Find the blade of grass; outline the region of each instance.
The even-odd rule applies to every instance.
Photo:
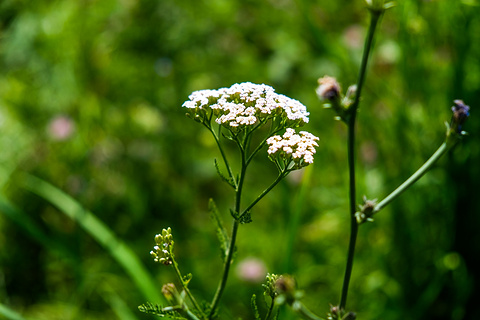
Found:
[[[11,320],[26,320],[21,315],[16,312],[12,310],[6,306],[0,303],[0,316],[2,316],[6,318],[4,319]]]
[[[70,258],[74,258],[70,250],[64,246],[61,242],[57,241],[49,236],[39,228],[35,222],[24,212],[11,203],[0,194],[0,212],[10,219],[20,227],[25,233],[28,236],[42,245],[46,248],[56,251],[63,256]]]
[[[24,173],[19,179],[20,184],[26,189],[43,198],[55,206],[69,217],[74,220],[102,246],[106,249],[113,258],[121,265],[137,286],[146,299],[150,301],[154,301],[159,303],[164,301],[158,291],[154,280],[136,254],[122,241],[99,219],[92,213],[81,206],[78,202],[61,190],[46,182],[36,177]]]

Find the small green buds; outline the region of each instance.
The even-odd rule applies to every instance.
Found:
[[[157,234],[155,237],[156,246],[154,246],[154,250],[150,251],[150,253],[153,258],[155,262],[161,263],[165,265],[171,265],[173,262],[173,243],[174,245],[173,237],[171,233],[171,229],[169,226],[167,229],[163,229],[161,234]]]
[[[391,1],[379,0],[365,0],[367,5],[368,9],[375,12],[382,12],[394,6],[395,6],[395,2]]]
[[[358,224],[361,224],[367,221],[369,222],[374,221],[372,217],[374,213],[375,207],[377,204],[377,199],[369,200],[364,195],[363,200],[363,204],[359,206],[359,210],[355,214],[356,219]]]
[[[276,284],[277,280],[282,276],[278,275],[267,273],[266,278],[266,283],[261,285],[264,289],[264,293],[265,295],[271,297],[273,300],[278,294],[276,288]]]
[[[335,306],[331,305],[330,310],[330,314],[329,312],[327,320],[355,320],[357,315],[353,312],[346,312],[338,306]]]

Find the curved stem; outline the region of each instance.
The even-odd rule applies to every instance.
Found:
[[[349,194],[350,232],[350,236],[345,273],[342,288],[340,303],[339,308],[344,310],[346,306],[348,292],[353,266],[355,249],[358,230],[358,226],[355,215],[356,197],[355,168],[355,129],[356,117],[362,89],[365,78],[368,61],[377,24],[382,13],[381,11],[370,11],[371,15],[370,23],[367,37],[365,41],[364,50],[357,85],[357,90],[354,102],[350,108],[349,116],[347,120],[348,134],[348,140],[347,144],[348,152],[349,182]]]
[[[319,317],[312,312],[302,303],[297,301],[297,302],[294,303],[293,308],[296,312],[300,313],[304,318],[312,320],[324,320],[323,318]]]
[[[426,173],[449,149],[447,143],[448,142],[444,142],[437,150],[414,174],[398,187],[383,200],[376,205],[373,213],[377,213],[400,195],[404,191],[412,185]]]
[[[178,267],[178,265],[176,261],[173,261],[173,266],[179,280],[181,284],[183,289],[186,293],[193,305],[197,312],[204,318],[204,315],[201,308],[200,307],[194,297],[189,290],[187,285],[183,279],[182,275]]]
[[[212,134],[213,135],[224,162],[225,165],[227,169],[230,179],[232,180],[236,187],[238,187],[238,183],[235,178],[232,171],[225,153],[221,145],[217,135],[215,131],[209,126],[205,125]],[[219,133],[220,133],[221,127],[220,125]]]

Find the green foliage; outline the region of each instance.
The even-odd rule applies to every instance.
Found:
[[[318,77],[334,75],[345,87],[355,82],[366,25],[364,1],[115,1],[0,1],[0,249],[0,301],[26,319],[117,319],[116,305],[104,290],[109,286],[139,320],[149,316],[135,309],[144,300],[161,303],[158,287],[173,276],[169,271],[159,271],[148,255],[152,236],[168,225],[175,229],[177,257],[195,276],[188,287],[200,296],[208,296],[214,289],[222,261],[218,257],[218,243],[212,232],[207,201],[212,197],[217,201],[219,218],[229,219],[230,189],[219,183],[212,155],[216,148],[204,129],[185,117],[181,106],[193,90],[226,87],[243,80],[272,85],[277,91],[303,102],[311,113],[308,130],[321,138],[313,167],[308,169],[308,188],[304,188],[302,172],[289,177],[258,204],[254,222],[241,227],[238,253],[222,304],[230,306],[219,313],[224,318],[254,319],[249,307],[250,296],[261,284],[250,284],[236,268],[239,262],[251,256],[261,258],[270,272],[295,274],[301,288],[312,295],[303,297],[305,304],[320,312],[338,299],[345,257],[347,217],[344,130],[330,112],[322,110],[314,91]],[[362,225],[349,302],[362,319],[479,319],[480,313],[473,293],[478,282],[479,218],[475,190],[480,190],[480,143],[476,101],[480,101],[480,9],[471,1],[401,1],[383,17],[368,73],[358,120],[358,195],[382,199],[426,160],[442,140],[452,100],[461,98],[471,106],[471,119],[464,128],[471,135],[417,184],[376,217],[374,223]],[[250,202],[277,171],[267,158],[258,157],[245,188],[244,201]],[[46,198],[20,188],[22,171],[37,177],[59,190]],[[56,203],[74,199],[86,218],[70,215]],[[301,189],[301,200],[292,204]],[[289,318],[283,310],[278,319]]]
[[[224,260],[226,256],[229,244],[229,237],[226,229],[223,224],[222,219],[213,199],[209,199],[209,208],[210,216],[216,227],[217,236],[219,241],[221,253],[222,260]]]
[[[139,311],[149,314],[151,314],[155,315],[159,317],[162,317],[170,319],[187,319],[183,317],[176,311],[174,310],[169,310],[158,305],[159,304],[153,304],[148,302],[138,307]]]

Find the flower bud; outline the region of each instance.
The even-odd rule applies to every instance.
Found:
[[[326,76],[317,80],[319,85],[316,90],[317,95],[321,101],[329,101],[333,103],[338,102],[340,98],[341,94],[341,89],[339,84],[335,78],[328,76]]]
[[[458,133],[462,133],[462,126],[465,122],[469,116],[469,110],[471,108],[467,105],[461,100],[454,100],[454,105],[451,109],[453,113],[450,127]]]

